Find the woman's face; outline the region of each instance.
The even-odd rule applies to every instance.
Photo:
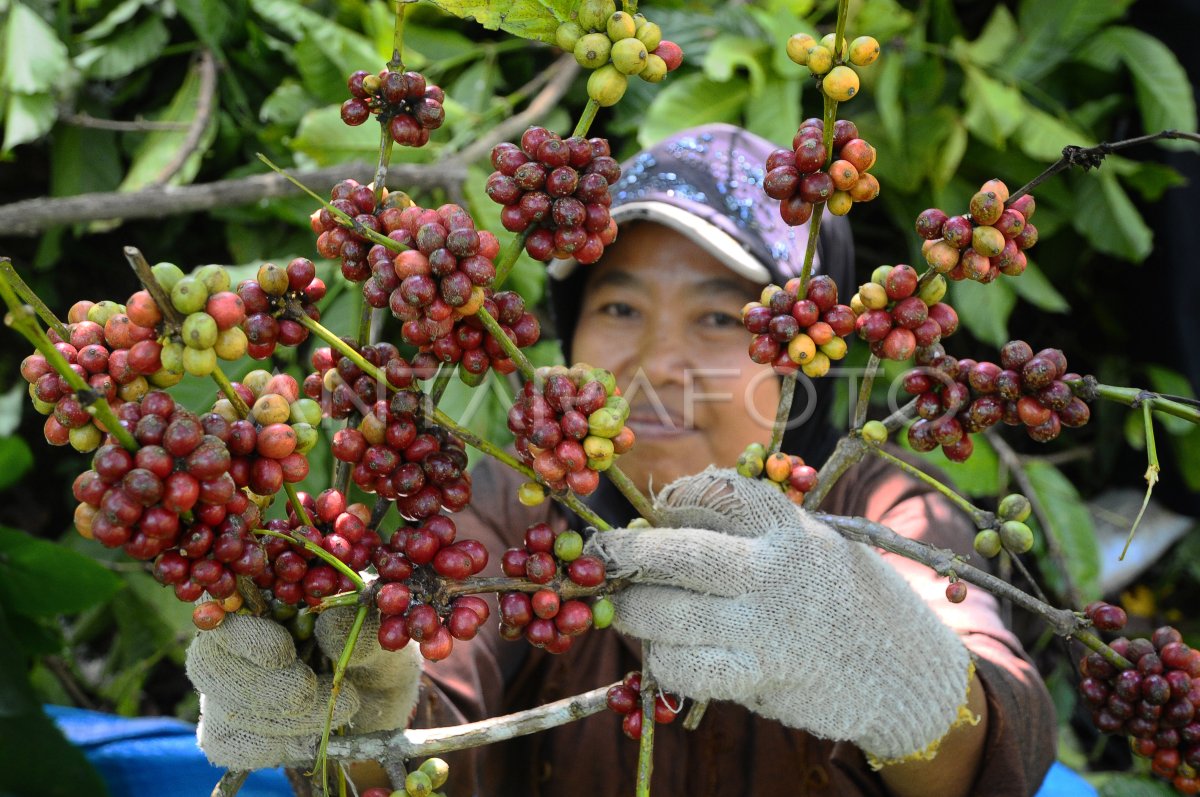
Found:
[[[590,270],[573,344],[573,360],[612,370],[632,409],[628,423],[637,437],[633,449],[619,459],[620,466],[643,491],[652,485],[656,490],[679,477],[697,472],[710,464],[732,468],[747,443],[767,443],[779,396],[779,384],[770,369],[753,363],[746,354],[750,338],[740,323],[741,306],[760,295],[759,287],[736,274],[690,239],[667,227],[652,223],[636,223],[623,228],[617,240]]]

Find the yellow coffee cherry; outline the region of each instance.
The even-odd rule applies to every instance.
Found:
[[[861,284],[858,294],[863,305],[867,309],[874,310],[887,308],[888,298],[886,290],[882,285],[875,282]]]
[[[829,50],[831,54],[835,53],[835,33],[832,32],[827,34],[820,39],[819,44]],[[845,61],[848,45],[848,40],[843,36],[841,58],[837,60]]]
[[[816,45],[816,40],[811,35],[803,33],[796,33],[789,37],[786,44],[786,51],[789,58],[795,63],[802,66],[807,65],[808,61],[808,53],[809,49]]]
[[[822,352],[818,351],[811,362],[801,365],[801,369],[805,374],[811,378],[818,378],[826,375],[829,370],[831,364],[828,356]]]
[[[824,354],[831,360],[840,360],[844,358],[848,350],[847,344],[844,338],[835,336],[830,340],[819,347],[820,352]]]
[[[575,46],[578,41],[584,34],[582,27],[577,23],[572,21],[568,21],[560,24],[555,32],[555,42],[558,47],[568,52],[573,52]]]
[[[546,498],[546,493],[541,484],[532,481],[523,483],[518,489],[517,499],[522,505],[531,507],[540,505]]]
[[[212,349],[196,349],[188,347],[183,351],[183,369],[187,374],[198,377],[207,376],[213,372],[217,366],[216,352]]]
[[[588,96],[603,107],[609,107],[616,104],[623,96],[627,88],[627,77],[611,64],[596,69],[590,76],[587,83]]]
[[[832,214],[842,216],[848,214],[853,204],[853,200],[848,191],[835,190],[826,203],[827,207]]]
[[[658,47],[662,40],[662,32],[660,26],[654,23],[646,21],[643,21],[637,25],[635,36],[646,46],[647,51],[651,52]]]
[[[816,353],[816,347],[814,342],[811,337],[806,334],[801,333],[790,341],[787,349],[789,358],[795,363],[803,365],[812,361]]]
[[[811,73],[816,76],[822,76],[829,72],[833,66],[833,58],[831,50],[821,45],[809,48],[808,53],[807,65]]]
[[[643,71],[647,63],[647,50],[644,44],[638,39],[634,37],[629,37],[620,40],[613,44],[610,55],[613,66],[624,75],[635,75]]]
[[[248,340],[241,328],[235,326],[219,333],[214,346],[217,356],[222,359],[229,361],[236,360],[246,353]]]
[[[666,76],[668,69],[665,61],[659,56],[653,53],[648,53],[646,57],[646,64],[642,71],[638,73],[639,77],[648,82],[653,83],[661,82]]]
[[[866,66],[871,64],[880,56],[880,43],[872,36],[859,36],[852,41],[849,46],[849,61],[858,66]]]
[[[832,68],[824,78],[821,85],[825,94],[835,101],[844,102],[857,95],[860,85],[859,77],[853,69],[844,65],[839,65]]]

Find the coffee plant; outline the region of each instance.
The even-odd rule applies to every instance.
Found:
[[[803,273],[743,308],[749,360],[773,367],[784,389],[769,441],[750,441],[736,465],[742,477],[765,479],[797,504],[814,511],[849,466],[876,456],[939,490],[975,521],[975,552],[1029,574],[1021,560],[1043,541],[1028,522],[1038,508],[1044,535],[1045,495],[1010,494],[992,512],[882,447],[893,434],[919,454],[937,450],[956,464],[1006,444],[995,435],[1002,425],[1022,427],[1030,442],[1049,443],[1088,423],[1101,400],[1132,406],[1147,444],[1147,502],[1160,472],[1153,418],[1200,425],[1200,403],[1172,391],[1117,387],[1068,367],[1069,348],[995,335],[975,287],[1046,304],[1058,296],[1029,258],[1039,238],[1033,189],[1070,166],[1096,167],[1114,152],[1155,140],[1200,140],[1195,133],[1166,131],[1111,144],[1067,147],[1059,161],[1019,189],[1017,176],[966,183],[965,142],[946,142],[936,205],[912,214],[906,163],[894,136],[902,57],[864,11],[852,27],[845,0],[821,38],[790,25],[773,52],[730,53],[726,33],[699,47],[707,73],[681,71],[693,55],[682,11],[648,15],[610,0],[527,3],[529,15],[504,17],[485,4],[446,0],[432,3],[450,14],[557,49],[586,71],[586,103],[576,123],[528,124],[474,155],[490,157],[491,172],[471,169],[476,202],[454,194],[422,207],[404,178],[461,109],[445,68],[421,72],[423,39],[406,2],[385,19],[392,58],[382,67],[369,56],[340,70],[338,121],[349,128],[379,126],[371,180],[334,174],[329,193],[306,192],[307,235],[300,255],[243,269],[148,262],[136,247],[123,249],[140,285],[127,295],[79,300],[60,318],[2,257],[0,283],[9,325],[34,347],[18,366],[47,443],[80,453],[72,483],[75,530],[105,562],[135,563],[180,600],[200,634],[219,626],[231,611],[272,617],[300,640],[312,635],[314,613],[336,606],[358,607],[348,651],[368,611],[379,610],[378,644],[392,652],[414,644],[431,663],[483,633],[562,654],[583,634],[601,632],[613,622],[612,593],[622,588],[576,533],[534,524],[501,559],[502,580],[479,577],[490,557],[481,542],[459,537],[452,515],[471,503],[470,448],[522,473],[525,483],[511,499],[530,505],[555,499],[600,533],[611,526],[580,501],[608,477],[642,516],[633,525],[653,524],[652,504],[621,471],[620,457],[637,445],[614,375],[582,363],[540,365],[537,263],[561,257],[594,264],[619,234],[608,210],[620,169],[616,146],[592,130],[600,108],[612,108],[612,128],[633,125],[621,106],[652,103],[640,134],[661,132],[667,108],[736,64],[762,79],[761,56],[820,96],[821,115],[802,121],[793,101],[769,132],[780,147],[762,164],[764,197],[790,226],[810,224]],[[1122,609],[1099,601],[1059,608],[955,557],[951,561],[880,526],[829,516],[840,532],[927,564],[947,579],[946,600],[961,603],[968,589],[989,589],[1091,651],[1078,661],[1077,687],[1098,732],[1123,736],[1153,776],[1185,794],[1200,793],[1200,655],[1169,625],[1147,637],[1101,639],[1126,625]],[[910,264],[872,265],[870,279],[856,287],[811,274],[824,209],[841,216],[888,193],[895,179],[911,235]],[[639,784],[653,757],[653,724],[674,721],[685,701],[658,689],[650,670],[577,697],[570,711],[553,705],[487,721],[494,738],[518,722],[530,733],[610,708],[639,749]],[[824,464],[780,449],[798,377],[826,378],[851,360],[865,368],[847,433]],[[517,455],[444,409],[450,394],[481,395],[490,373],[521,377],[505,420]],[[1011,14],[1000,8],[964,60],[973,103],[997,101],[995,77],[983,71],[1013,39]],[[429,750],[446,750],[435,733],[402,757],[427,760],[385,789],[365,794],[433,795],[453,774]],[[58,112],[32,100],[8,116],[6,150],[46,131]],[[326,725],[313,771],[322,790],[345,776],[327,761],[355,758],[354,743]],[[890,362],[909,401],[882,420],[867,420],[872,390]],[[326,24],[300,8],[282,27],[311,46]],[[95,78],[121,77],[116,39],[85,66]],[[873,87],[890,101],[859,122],[838,116]],[[1045,163],[1048,121],[1040,110],[1022,155]],[[14,2],[7,25],[53,35],[31,8]],[[974,357],[950,355],[945,343],[962,325],[980,340]],[[198,60],[192,92],[212,91],[212,54]],[[362,298],[358,319],[331,312],[337,298]],[[22,83],[9,72],[7,90],[51,88],[32,71]],[[230,772],[216,788],[235,794],[244,773]],[[1138,255],[1133,241],[1109,237],[1106,245]],[[90,33],[105,42],[116,24],[103,22]],[[1095,178],[1112,194],[1111,162]],[[499,618],[478,594],[498,594]],[[103,575],[91,575],[101,593],[115,589]],[[287,94],[274,95],[273,114],[283,114]],[[878,149],[859,133],[880,130]],[[329,662],[339,684],[346,661]],[[660,82],[665,101],[647,99]],[[379,335],[385,312],[396,324]],[[985,133],[977,113],[967,127]],[[1000,157],[985,168],[1007,171]]]

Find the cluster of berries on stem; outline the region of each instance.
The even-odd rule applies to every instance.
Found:
[[[982,283],[992,283],[1001,274],[1015,277],[1023,273],[1028,265],[1025,252],[1038,241],[1037,228],[1030,222],[1036,207],[1035,199],[1028,193],[1009,203],[1009,190],[1002,181],[994,179],[984,184],[970,201],[969,214],[951,217],[940,209],[930,208],[918,215],[915,225],[918,235],[923,239],[922,252],[930,267],[953,280],[969,279]]]
[[[837,52],[836,33],[828,33],[818,41],[810,34],[798,33],[789,37],[786,46],[787,55],[796,64],[808,67],[810,73],[817,81],[822,93],[837,102],[844,102],[856,96],[860,87],[860,78],[854,67],[866,67],[875,62],[880,54],[880,43],[873,37],[864,35],[851,40],[843,38],[841,53]]]
[[[846,338],[855,329],[855,315],[850,306],[839,304],[837,286],[833,279],[825,275],[816,275],[804,286],[799,278],[790,279],[783,288],[769,284],[762,292],[759,301],[746,304],[742,309],[742,319],[744,327],[755,336],[749,346],[749,358],[759,364],[771,364],[778,374],[793,374],[799,369],[811,378],[823,377],[828,371],[832,361],[841,360],[847,352]]]
[[[764,477],[770,483],[774,485],[794,503],[802,505],[806,495],[818,485],[818,471],[806,463],[802,457],[778,452],[768,455],[764,446],[760,443],[750,443],[738,458],[736,469],[739,474],[748,478]]]
[[[855,328],[860,338],[868,342],[871,352],[880,358],[901,361],[911,359],[919,347],[932,347],[956,332],[959,325],[958,315],[950,305],[942,300],[947,290],[946,280],[936,273],[922,286],[916,271],[910,265],[881,266],[873,273],[871,282],[862,284],[849,305],[856,315]]]
[[[606,695],[606,705],[612,711],[623,716],[622,729],[626,736],[635,741],[641,739],[643,719],[641,697],[641,672],[631,671],[624,678],[621,683],[610,687]],[[654,720],[655,724],[667,724],[673,722],[676,716],[682,709],[683,697],[660,691],[655,697]]]
[[[876,149],[860,137],[854,123],[848,120],[835,121],[832,143],[834,156],[826,168],[826,152],[824,140],[824,122],[818,118],[810,118],[803,122],[793,139],[791,150],[781,148],[772,152],[767,158],[762,189],[770,198],[780,200],[779,213],[784,222],[792,226],[804,225],[811,218],[815,205],[823,202],[834,215],[846,215],[855,202],[870,202],[879,195],[880,186],[876,177],[868,172],[876,160]]]
[[[363,125],[373,113],[387,129],[395,143],[405,146],[420,147],[428,142],[431,131],[440,128],[445,118],[443,103],[446,95],[437,85],[428,85],[424,76],[416,71],[403,72],[384,70],[374,75],[360,69],[348,77],[347,85],[351,95],[341,106],[341,119],[349,126]]]

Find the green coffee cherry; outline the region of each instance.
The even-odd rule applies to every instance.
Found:
[[[998,508],[998,515],[1003,520],[1025,522],[1029,517],[1032,510],[1030,501],[1024,496],[1020,494],[1010,494],[1001,501]]]
[[[558,47],[568,52],[573,52],[575,46],[578,41],[584,34],[583,28],[576,22],[568,21],[559,25],[555,33],[555,42]]]
[[[926,305],[931,306],[940,302],[947,292],[948,282],[942,274],[934,274],[932,279],[921,288],[918,295]]]
[[[80,427],[70,429],[68,435],[69,443],[77,452],[86,453],[95,450],[103,440],[103,436],[99,429],[92,423],[87,423]]]
[[[429,797],[433,790],[432,781],[428,774],[420,770],[409,773],[405,779],[405,789],[411,797]]]
[[[632,37],[622,39],[613,44],[610,55],[613,65],[617,70],[626,75],[635,75],[641,72],[646,66],[648,53],[644,44],[637,38]]]
[[[593,412],[588,417],[589,434],[606,438],[612,438],[619,434],[624,425],[624,419],[618,410],[606,406]]]
[[[424,772],[430,779],[433,788],[439,788],[446,783],[448,778],[450,769],[448,764],[444,760],[435,757],[427,760],[420,765],[419,771]]]
[[[210,375],[217,368],[217,359],[215,351],[211,348],[201,349],[186,347],[183,353],[183,368],[186,373],[193,376],[201,377]]]
[[[598,69],[608,62],[612,44],[606,35],[601,33],[593,33],[579,37],[573,49],[573,53],[576,60],[582,67],[589,69]]]
[[[274,296],[281,296],[286,293],[290,285],[288,276],[285,269],[273,263],[266,263],[259,267],[256,277],[258,283],[267,294]]]
[[[646,21],[637,25],[635,36],[643,43],[648,51],[652,51],[659,46],[662,40],[662,32],[660,26],[651,22]]]
[[[256,396],[260,395],[272,377],[271,373],[263,369],[256,369],[249,372],[242,378],[241,382],[245,386]]]
[[[619,413],[623,422],[628,418],[630,412],[630,408],[626,399],[621,396],[611,395],[605,400],[605,407],[613,410]]]
[[[888,437],[888,432],[886,427],[882,422],[875,420],[864,423],[861,434],[863,439],[868,442],[877,445],[884,443]]]
[[[608,20],[616,10],[616,4],[614,0],[584,0],[578,11],[578,23],[586,31],[600,31],[605,29]]]
[[[669,70],[665,61],[659,56],[653,53],[648,53],[645,67],[642,71],[638,73],[638,76],[647,82],[652,83],[661,82],[666,76]]]
[[[231,277],[222,265],[210,264],[201,267],[193,273],[193,277],[203,283],[207,289],[210,296],[214,294],[231,290]]]
[[[594,99],[601,107],[609,107],[616,104],[623,96],[627,87],[627,77],[617,70],[615,66],[609,64],[596,69],[588,79],[587,88],[589,98]]]
[[[627,524],[627,528],[633,529],[636,528],[651,528],[650,522],[644,518],[639,517],[632,520]]]
[[[320,403],[310,398],[304,397],[290,404],[290,423],[306,423],[313,426],[321,424],[322,414]]]
[[[606,597],[602,597],[594,602],[591,607],[592,611],[594,628],[599,629],[603,629],[610,626],[613,620],[615,613],[615,607],[611,600]]]
[[[1023,554],[1032,549],[1034,540],[1032,530],[1023,522],[1012,520],[1001,523],[999,533],[1003,547],[1016,554]]]
[[[893,266],[889,265],[882,265],[875,268],[872,273],[871,282],[883,286],[889,274],[891,273]]]
[[[593,368],[589,373],[590,379],[601,383],[604,388],[607,395],[612,396],[616,390],[616,380],[614,375],[608,370],[601,368]]]
[[[631,15],[622,11],[616,11],[610,16],[606,22],[606,32],[610,40],[615,43],[628,38],[635,37],[637,28],[636,23]]]
[[[297,616],[298,608],[294,605],[285,603],[276,599],[271,600],[270,608],[272,619],[279,623],[285,623]]]
[[[750,452],[744,452],[739,457],[737,463],[736,470],[738,474],[748,478],[756,478],[762,474],[765,465],[762,457]]]
[[[219,331],[215,320],[205,312],[193,312],[186,317],[181,328],[182,340],[187,347],[195,349],[210,349],[214,347],[218,339]]]
[[[120,305],[113,301],[109,300],[104,300],[97,303],[87,311],[87,319],[102,326],[104,326],[109,318],[122,312]]]
[[[561,533],[555,538],[553,548],[555,557],[566,562],[574,561],[582,554],[583,546],[583,537],[577,532],[570,529]]]
[[[298,612],[289,624],[289,629],[293,637],[299,641],[305,641],[312,638],[315,629],[316,615],[306,608]]]
[[[203,283],[193,277],[183,277],[174,286],[171,291],[171,303],[178,312],[186,315],[203,310],[208,298],[208,292]]]
[[[185,276],[184,272],[175,264],[167,262],[161,262],[154,265],[151,269],[153,275],[163,290],[169,293],[174,287],[177,282]]]
[[[306,423],[296,423],[291,425],[297,436],[296,453],[306,454],[314,448],[319,440],[319,433],[317,429]]]
[[[517,499],[522,505],[531,507],[539,505],[544,502],[546,495],[545,489],[538,482],[524,482],[518,489]]]
[[[248,339],[240,327],[232,327],[219,333],[214,348],[219,358],[228,361],[237,360],[247,352]]]
[[[991,558],[999,554],[1002,546],[1000,536],[995,530],[990,529],[986,529],[978,532],[974,540],[974,547],[976,551],[987,558]]]

